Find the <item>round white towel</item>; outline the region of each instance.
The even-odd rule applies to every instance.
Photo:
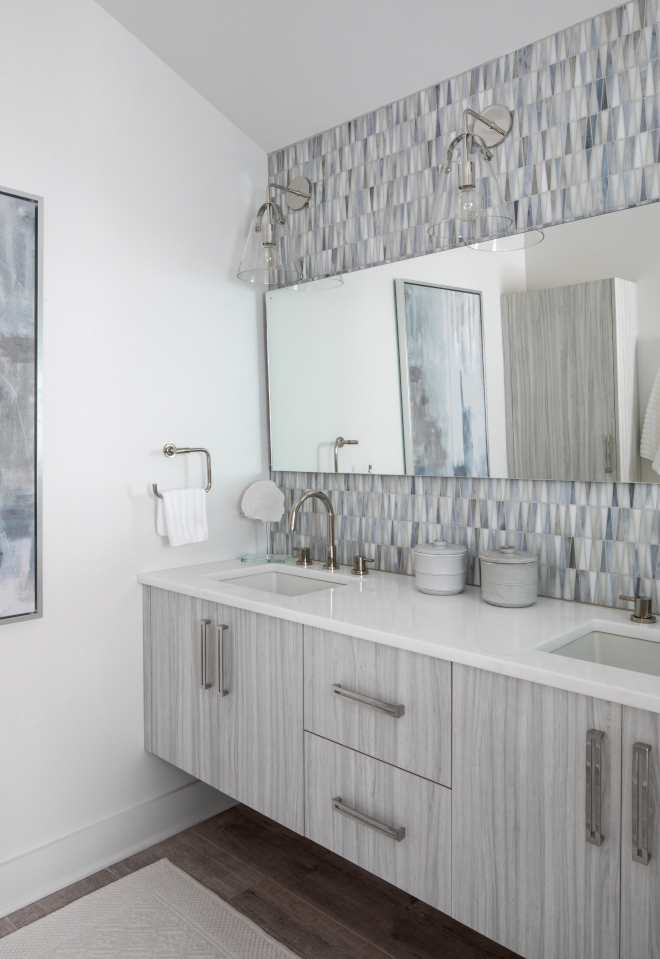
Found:
[[[244,493],[241,504],[241,510],[247,518],[260,520],[264,522],[278,522],[284,514],[285,498],[281,490],[270,479],[253,483]]]

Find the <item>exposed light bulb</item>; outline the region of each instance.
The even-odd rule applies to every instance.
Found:
[[[470,189],[468,190],[459,190],[459,193],[456,205],[456,216],[463,221],[475,221],[483,209],[483,200],[481,194],[476,190]]]
[[[277,269],[280,265],[280,257],[276,246],[262,245],[258,255],[258,266],[260,269],[271,270]]]

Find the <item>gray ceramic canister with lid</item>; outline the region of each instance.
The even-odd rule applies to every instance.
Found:
[[[462,592],[466,584],[467,558],[467,549],[464,545],[448,543],[444,540],[435,540],[433,544],[421,544],[415,547],[413,552],[416,586],[421,592],[436,595],[450,595]]]
[[[482,599],[493,605],[508,607],[524,607],[536,603],[538,591],[538,557],[529,552],[517,549],[513,546],[504,546],[498,549],[486,550],[480,556]]]

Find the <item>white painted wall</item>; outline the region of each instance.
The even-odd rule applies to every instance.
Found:
[[[519,252],[500,255],[461,249],[428,255],[347,274],[343,288],[302,295],[283,290],[267,294],[269,375],[272,458],[274,470],[333,471],[333,438],[359,439],[359,446],[345,446],[339,453],[339,471],[365,473],[371,463],[374,473],[402,474],[404,466],[394,279],[399,278],[482,292],[484,346],[490,475],[507,477],[505,401],[500,299],[503,294],[525,291],[525,253]]]
[[[144,805],[190,782],[189,776],[143,752],[141,600],[137,571],[232,557],[255,546],[255,524],[239,517],[237,503],[243,487],[266,474],[265,388],[261,308],[252,290],[233,278],[242,242],[266,176],[265,154],[91,0],[0,0],[0,184],[45,196],[44,359],[44,618],[0,627],[0,910],[84,871],[84,863],[51,847],[47,881],[42,859],[27,859],[20,893],[7,877],[16,875],[6,861],[120,814],[100,846],[79,854],[106,858],[140,842],[140,835],[121,825],[138,809],[144,840],[152,827]],[[164,487],[202,482],[202,456],[165,460],[164,443],[207,446],[213,455],[214,483],[208,498],[210,539],[205,543],[173,550],[155,534],[152,481]],[[217,806],[221,794],[193,787],[196,798],[153,821],[155,833]]]
[[[641,418],[642,422],[655,376],[660,366],[660,213],[660,204],[656,203],[560,225],[545,230],[545,241],[526,252],[527,289],[534,290],[616,276],[637,283],[638,337],[637,353]],[[651,468],[650,461],[642,459],[642,481],[659,482],[660,478]]]

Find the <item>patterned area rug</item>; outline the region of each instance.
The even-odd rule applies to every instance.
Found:
[[[290,959],[299,959],[295,954],[274,940],[232,907],[167,860],[163,859],[78,900],[63,908],[11,934],[0,941],[0,959],[143,959]]]

